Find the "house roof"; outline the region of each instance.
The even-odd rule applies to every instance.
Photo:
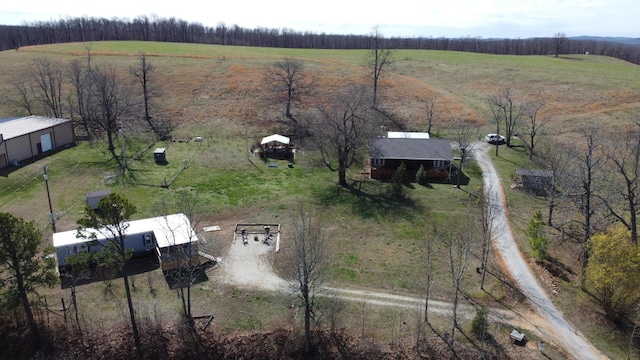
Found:
[[[139,234],[153,232],[159,248],[163,248],[187,243],[197,241],[197,237],[191,226],[189,219],[183,213],[130,221],[124,236],[128,234]],[[57,248],[59,247],[84,243],[88,239],[76,237],[77,230],[71,230],[69,231],[53,233],[53,246]],[[88,228],[83,230],[83,234],[88,238],[91,234],[95,234],[97,240],[106,240],[105,236],[95,229]]]
[[[277,142],[285,144],[289,144],[291,140],[287,137],[278,134],[274,134],[263,138],[261,142],[261,146],[262,145],[272,142]]]
[[[402,138],[421,139],[428,139],[430,138],[429,133],[425,132],[388,132],[387,138]]]
[[[453,155],[450,141],[446,139],[423,139],[401,138],[387,138],[380,137],[376,138],[372,138],[369,143],[369,154],[370,158],[387,159],[422,160],[444,160],[449,161],[453,160]]]
[[[70,122],[70,119],[52,118],[37,116],[29,116],[25,117],[0,119],[0,132],[3,136],[4,140],[7,140],[52,127],[63,123]]]

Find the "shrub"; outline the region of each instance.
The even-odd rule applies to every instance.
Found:
[[[488,319],[488,312],[487,307],[483,306],[478,309],[474,318],[471,325],[471,329],[472,333],[476,336],[476,338],[481,340],[485,339],[488,333],[489,324]]]
[[[527,230],[528,242],[532,249],[533,255],[534,258],[539,261],[544,261],[548,256],[548,241],[546,237],[543,232],[544,220],[542,219],[542,215],[540,211],[537,211],[532,218],[529,223]]]
[[[423,165],[421,164],[419,169],[416,174],[415,182],[421,185],[424,185],[426,182],[427,176],[426,171]]]
[[[404,184],[406,181],[406,167],[403,161],[395,173],[391,180],[389,191],[389,195],[393,197],[404,197]]]

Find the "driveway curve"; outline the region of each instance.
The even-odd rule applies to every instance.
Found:
[[[482,170],[485,189],[489,197],[497,200],[496,213],[492,224],[494,248],[502,259],[508,271],[526,298],[533,304],[534,312],[515,312],[511,310],[491,308],[489,310],[492,321],[510,324],[514,326],[527,329],[563,350],[574,359],[585,360],[608,359],[587,341],[566,321],[539,284],[514,241],[505,206],[505,198],[501,182],[488,154],[491,147],[487,144],[479,142],[475,144],[475,158]],[[274,249],[259,242],[244,245],[235,241],[231,246],[229,253],[221,262],[224,281],[231,285],[275,291],[291,291],[290,285],[274,273],[268,260],[268,255]],[[424,308],[424,299],[369,290],[336,288],[325,288],[324,295],[337,297],[345,300],[369,303],[375,305],[411,308]],[[452,307],[451,303],[429,300],[429,311],[434,313],[449,314]],[[470,318],[475,315],[475,308],[462,305],[460,309],[460,315]]]
[[[541,330],[551,342],[562,348],[575,359],[585,360],[608,359],[594,347],[566,321],[561,313],[555,306],[536,279],[514,240],[509,223],[504,193],[501,181],[487,152],[493,147],[485,143],[477,143],[475,149],[475,158],[483,173],[483,181],[485,188],[485,193],[488,198],[496,199],[495,216],[492,217],[493,241],[496,250],[505,265],[506,269],[517,284],[520,290],[533,306],[540,316],[547,322],[548,326]]]

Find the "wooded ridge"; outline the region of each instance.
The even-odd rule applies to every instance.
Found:
[[[175,18],[165,18],[141,16],[133,19],[83,17],[37,22],[21,25],[0,25],[0,51],[14,49],[26,46],[58,43],[121,40],[154,41],[264,47],[321,49],[370,49],[373,36],[369,35],[339,34],[332,34],[297,31],[285,28],[280,29],[258,28],[250,29],[222,23],[212,27]],[[478,37],[452,38],[415,37],[409,38],[392,37],[383,39],[383,46],[388,49],[413,49],[458,51],[510,55],[589,54],[614,57],[640,65],[640,46],[621,42],[601,40],[589,37],[569,38],[560,33],[549,37],[520,39],[485,39]]]

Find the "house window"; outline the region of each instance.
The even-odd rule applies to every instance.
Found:
[[[144,244],[145,246],[149,246],[152,245],[152,238],[151,234],[145,234],[144,237]]]
[[[444,161],[445,160],[434,160],[433,163],[433,167],[436,168],[443,168],[445,166]]]
[[[373,161],[373,166],[379,167],[384,166],[385,162],[385,159],[378,158],[374,158]]]

